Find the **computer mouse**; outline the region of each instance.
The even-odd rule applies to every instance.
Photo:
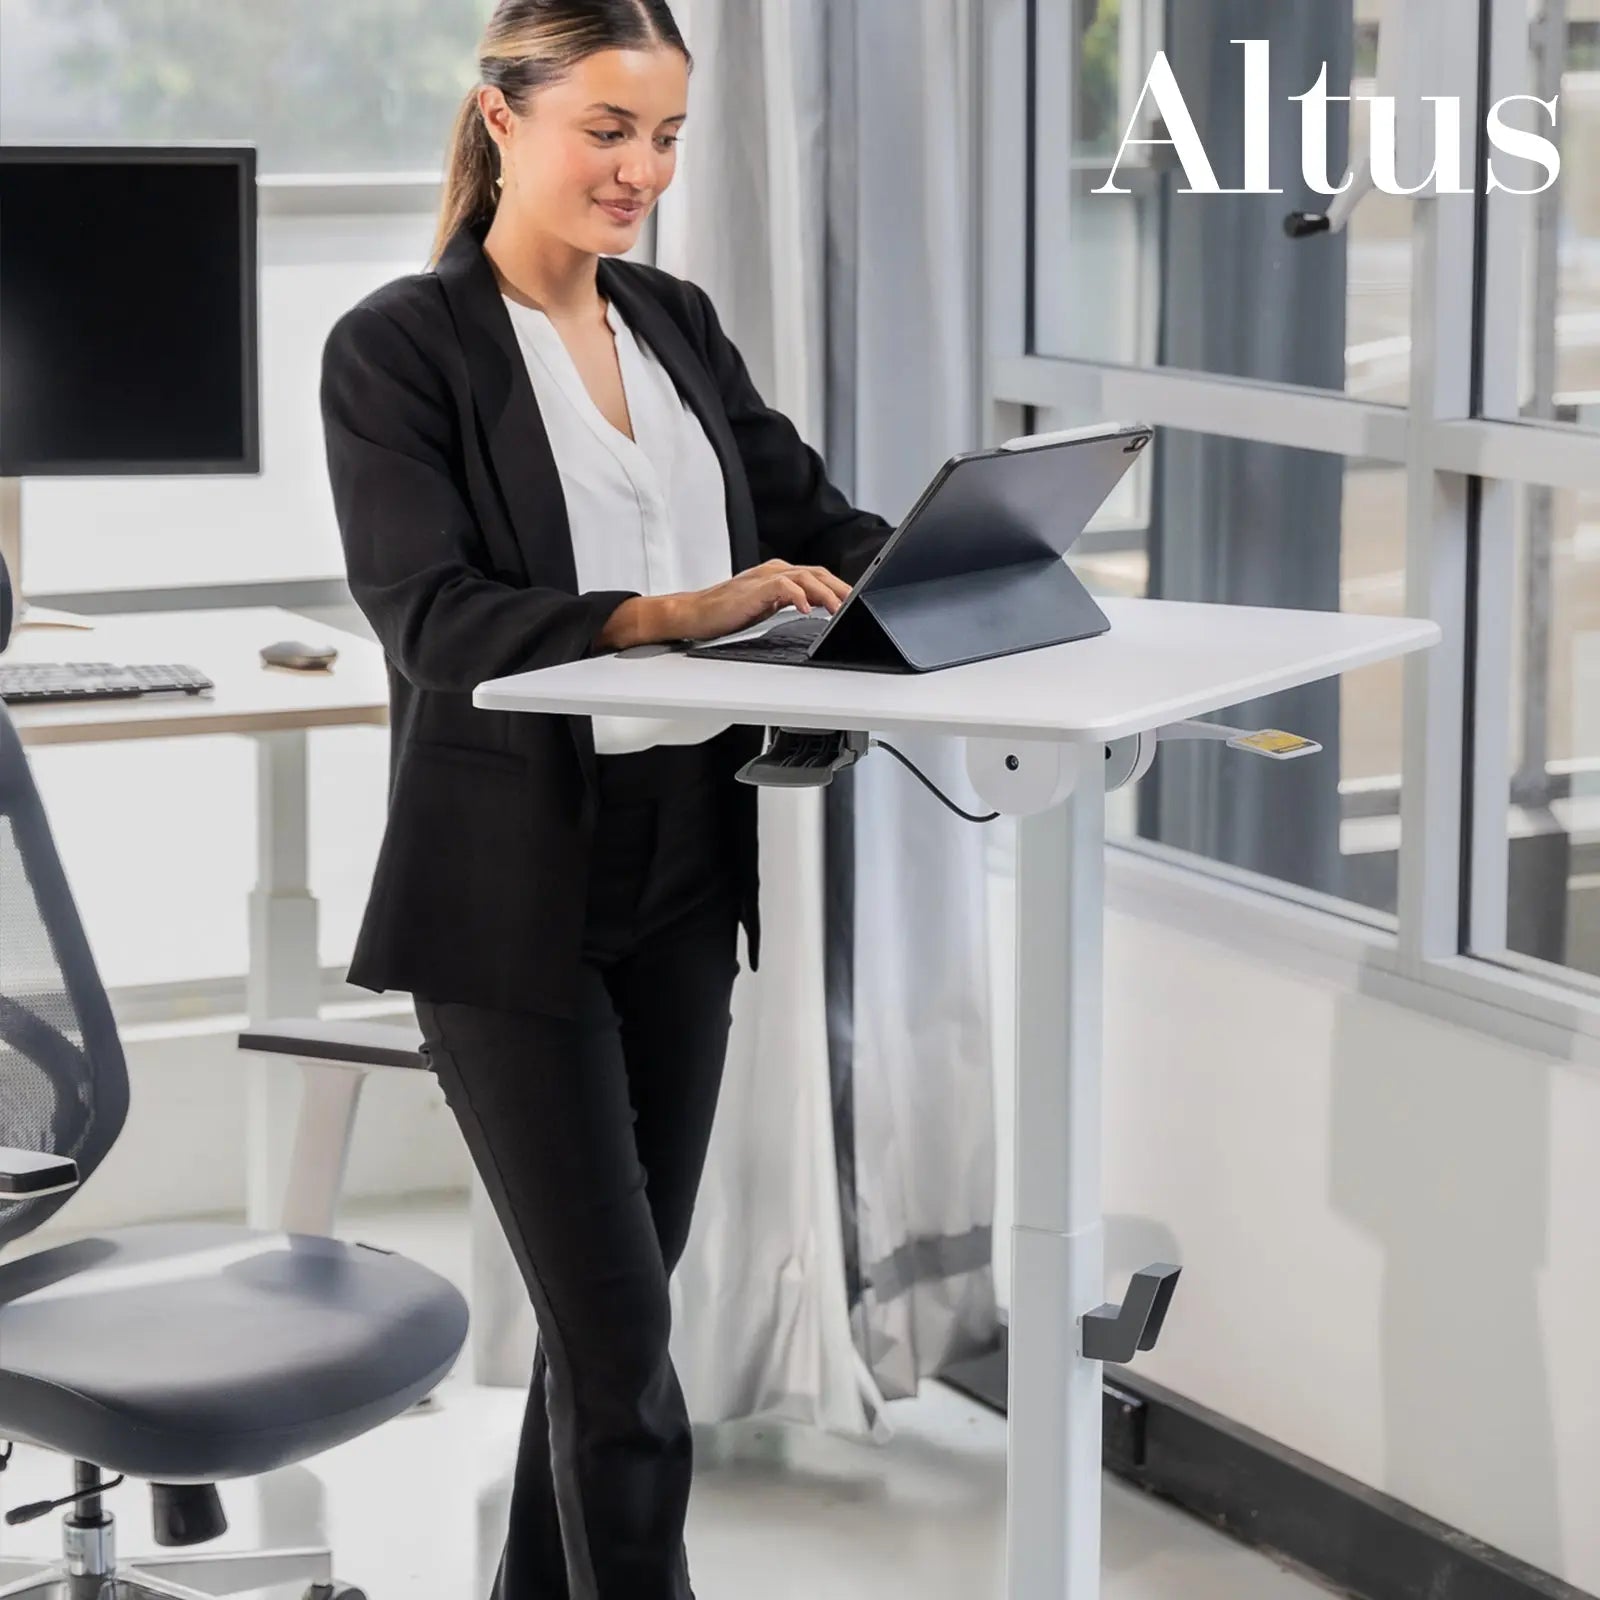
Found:
[[[305,671],[323,670],[331,666],[339,652],[332,645],[313,645],[295,640],[285,640],[266,645],[259,651],[264,664]]]

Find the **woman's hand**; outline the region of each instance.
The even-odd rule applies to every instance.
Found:
[[[819,605],[833,613],[850,593],[850,585],[821,566],[796,566],[776,557],[706,589],[670,595],[672,638],[702,640],[732,633],[764,619],[791,604],[806,614]]]

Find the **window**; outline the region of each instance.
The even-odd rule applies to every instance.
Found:
[[[1600,1002],[1600,437],[1600,337],[1600,250],[1600,0],[1530,12],[1520,0],[1480,0],[1484,58],[1440,65],[1471,118],[1510,94],[1561,94],[1562,179],[1542,197],[1476,194],[1416,202],[1372,194],[1343,233],[1289,244],[1278,224],[1303,197],[1178,196],[1183,180],[1160,146],[1131,149],[1118,177],[1130,195],[1097,197],[1157,49],[1165,49],[1223,183],[1230,137],[1237,152],[1242,37],[1271,37],[1275,97],[1303,91],[1322,67],[1371,93],[1381,8],[1370,0],[1291,8],[1127,0],[1030,1],[1023,24],[990,27],[990,94],[999,105],[1007,75],[1033,85],[1026,108],[997,113],[987,159],[991,194],[1012,195],[986,239],[987,272],[1025,288],[1027,314],[988,302],[995,436],[1129,417],[1155,424],[1158,442],[1073,551],[1074,566],[1100,592],[1393,613],[1415,608],[1442,622],[1447,644],[1429,658],[1356,672],[1282,707],[1234,707],[1219,720],[1286,723],[1321,740],[1327,754],[1264,773],[1215,749],[1168,748],[1139,790],[1111,797],[1112,836],[1204,871],[1249,872],[1262,888],[1396,929],[1398,958],[1443,988],[1486,983],[1508,1008],[1575,1026],[1544,986],[1553,975]],[[1275,133],[1273,181],[1286,188],[1299,170],[1298,126]],[[1274,802],[1295,816],[1294,829],[1274,829]]]
[[[1155,53],[1165,50],[1223,189],[1243,185],[1243,55],[1237,8],[1203,0],[1167,7],[1150,0],[1073,0],[1072,7],[1035,6],[1037,127],[1035,140],[1034,347],[1038,354],[1138,366],[1166,366],[1236,377],[1306,385],[1388,404],[1405,404],[1409,377],[1411,202],[1381,193],[1371,195],[1341,237],[1289,240],[1282,225],[1290,210],[1325,211],[1328,201],[1305,187],[1300,168],[1300,108],[1288,98],[1309,89],[1326,63],[1329,93],[1357,96],[1352,107],[1331,106],[1328,183],[1342,181],[1353,139],[1365,143],[1376,56],[1376,0],[1279,9],[1271,20],[1273,181],[1281,195],[1192,195],[1170,145],[1121,145],[1138,112],[1135,138],[1164,138],[1151,97],[1140,98]],[[1096,195],[1114,173],[1126,196]]]
[[[1516,490],[1516,571],[1508,729],[1509,806],[1504,837],[1507,854],[1505,952],[1600,976],[1600,669],[1600,490],[1564,490],[1530,483]]]
[[[1110,504],[1076,548],[1071,562],[1091,590],[1101,594],[1403,614],[1405,473],[1399,466],[1164,427],[1122,490],[1143,512]],[[1136,791],[1114,797],[1112,836],[1141,837],[1383,913],[1396,912],[1400,809],[1402,664],[1395,660],[1231,710],[1216,720],[1284,728],[1317,739],[1324,752],[1289,765],[1251,761],[1214,745],[1171,745]],[[1040,431],[1082,423],[1083,416],[1044,410],[1033,423]],[[1284,512],[1276,518],[1268,508],[1275,493]]]
[[[1556,141],[1563,157],[1560,180],[1542,194],[1501,208],[1520,236],[1523,284],[1519,328],[1521,351],[1515,405],[1503,409],[1516,416],[1600,429],[1600,162],[1600,3],[1577,0],[1570,7],[1541,8],[1530,16],[1526,53],[1496,92],[1533,94],[1544,100],[1559,96],[1555,125],[1541,109],[1527,104],[1508,111],[1507,121]],[[1531,188],[1537,177],[1512,180]],[[1503,410],[1491,396],[1491,412]]]
[[[482,0],[231,0],[0,0],[0,139],[9,142],[86,142],[249,141],[257,144],[263,173],[438,172],[459,101],[475,79],[474,49],[488,11]]]

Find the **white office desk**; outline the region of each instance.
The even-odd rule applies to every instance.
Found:
[[[1103,1303],[1100,1073],[1106,744],[1435,644],[1438,626],[1415,620],[1131,600],[1106,600],[1111,632],[1093,639],[926,674],[902,675],[694,659],[682,655],[604,656],[485,683],[474,693],[477,706],[515,711],[660,715],[700,710],[756,725],[880,731],[914,727],[967,739],[969,773],[993,809],[1018,815],[1016,1163],[1009,1377],[1007,1591],[1012,1600],[1087,1600],[1100,1592],[1101,1362],[1082,1356],[1082,1318]]]
[[[319,1010],[318,909],[308,882],[308,729],[388,723],[388,689],[382,648],[368,640],[274,607],[118,614],[92,617],[93,628],[22,627],[16,630],[3,658],[7,662],[105,661],[115,663],[182,663],[198,668],[216,684],[210,695],[15,705],[9,710],[26,747],[225,734],[249,736],[256,744],[258,877],[249,905],[248,1011],[254,1023],[276,1016],[313,1016]],[[251,1063],[247,1204],[252,1224],[270,1226],[278,1217],[293,1125],[295,1084],[270,1064]],[[301,672],[263,665],[259,648],[283,639],[333,643],[340,653],[327,671]]]
[[[26,746],[224,733],[258,736],[275,732],[301,732],[313,727],[387,724],[388,694],[383,652],[376,643],[275,607],[115,614],[88,618],[93,628],[24,627],[16,631],[2,659],[7,662],[109,661],[115,663],[182,663],[194,666],[215,682],[215,690],[204,697],[159,697],[17,705],[10,712]],[[337,645],[339,656],[328,670],[305,672],[265,666],[257,654],[262,646],[284,638]]]

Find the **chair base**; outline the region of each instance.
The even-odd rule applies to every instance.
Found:
[[[213,1596],[252,1591],[260,1586],[253,1582],[238,1589],[200,1589],[167,1581],[157,1577],[140,1575],[137,1568],[130,1568],[123,1574],[107,1577],[70,1577],[60,1564],[52,1568],[41,1568],[38,1576],[1,1589],[0,1596],[7,1600],[212,1600]],[[331,1596],[339,1591],[325,1585],[325,1592]],[[317,1592],[313,1586],[307,1594]]]
[[[118,1564],[108,1528],[98,1546],[107,1559],[92,1563],[70,1558],[53,1563],[0,1559],[0,1600],[210,1600],[304,1580],[308,1596],[334,1600],[360,1593],[333,1582],[331,1551],[318,1547],[265,1551],[219,1552],[137,1558]],[[91,1573],[82,1569],[95,1564],[107,1569]]]

